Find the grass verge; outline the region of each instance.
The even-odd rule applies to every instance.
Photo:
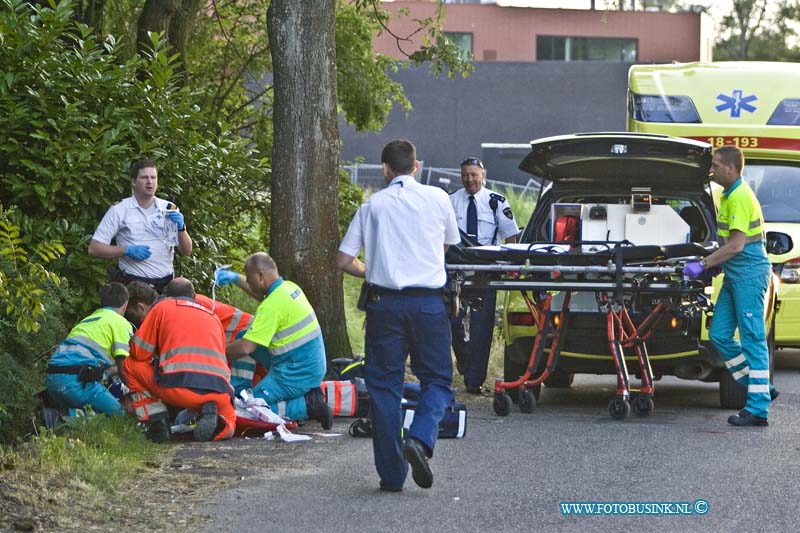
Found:
[[[164,452],[172,449],[147,442],[133,418],[95,416],[86,418],[73,418],[54,431],[44,430],[29,440],[11,448],[0,448],[0,530],[37,530],[68,529],[106,522],[115,508],[124,519],[124,507],[137,506],[137,499],[148,495],[128,493],[126,486],[154,469],[159,469],[170,454]]]

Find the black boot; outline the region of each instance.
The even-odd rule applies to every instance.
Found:
[[[319,387],[307,392],[305,396],[308,418],[319,421],[325,430],[331,429],[333,422],[333,415],[332,411],[325,401],[324,395]]]
[[[169,442],[171,435],[171,430],[167,412],[152,415],[146,425],[145,437],[152,442],[157,443]]]
[[[213,402],[207,402],[202,405],[201,415],[197,420],[193,435],[194,441],[205,442],[211,441],[217,432],[217,428],[219,420],[218,417],[217,405]]]

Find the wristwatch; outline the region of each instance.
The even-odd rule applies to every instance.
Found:
[[[701,260],[701,264],[704,269],[708,268],[708,264],[706,259],[705,258]]]

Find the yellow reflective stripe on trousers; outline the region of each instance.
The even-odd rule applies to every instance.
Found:
[[[146,421],[153,415],[165,412],[167,412],[166,405],[148,391],[143,391],[141,392],[131,392],[132,405],[136,414],[140,421]]]
[[[246,356],[234,361],[231,365],[230,370],[231,378],[240,378],[252,382],[254,375],[254,370],[257,362],[250,356]]]
[[[725,365],[730,369],[731,368],[739,365],[745,362],[746,362],[746,360],[743,354],[742,354],[737,355],[737,356],[725,361]]]

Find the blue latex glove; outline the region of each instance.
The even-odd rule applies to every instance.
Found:
[[[686,264],[683,269],[683,275],[687,277],[695,279],[701,276],[705,270],[701,262],[697,261],[695,262],[691,262]]]
[[[138,260],[144,260],[150,257],[151,253],[149,245],[129,245],[125,250],[125,256]]]
[[[229,284],[233,284],[237,283],[239,278],[239,274],[231,271],[227,269],[222,269],[217,272],[215,279],[216,284],[220,286],[225,286]]]
[[[179,231],[184,229],[185,225],[184,218],[183,214],[179,211],[175,210],[167,211],[167,216],[171,221],[176,223]]]

